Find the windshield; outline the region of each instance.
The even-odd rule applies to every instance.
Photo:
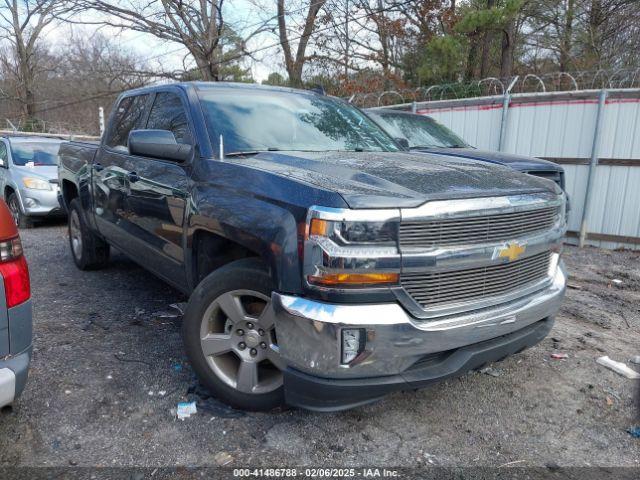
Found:
[[[202,88],[198,91],[212,143],[218,148],[221,134],[225,153],[260,151],[399,151],[394,141],[373,122],[359,110],[337,99],[312,94],[273,90],[245,89]]]
[[[389,113],[367,112],[389,135],[395,138],[405,138],[409,143],[410,148],[430,147],[443,148],[455,148],[470,147],[465,142],[449,129],[429,117],[419,115],[399,113],[400,114]]]
[[[58,164],[57,158],[59,147],[59,143],[47,142],[21,142],[13,142],[11,145],[12,158],[14,165],[20,166],[24,166],[28,163],[32,162],[34,166],[54,166]]]

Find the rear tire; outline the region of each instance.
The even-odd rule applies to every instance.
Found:
[[[81,270],[93,270],[103,268],[108,264],[110,249],[109,244],[92,232],[85,221],[84,212],[81,206],[79,199],[75,198],[70,202],[68,216],[69,242],[72,256],[77,267]]]
[[[283,365],[280,359],[273,320],[268,314],[273,286],[271,277],[261,261],[253,257],[232,262],[211,273],[200,283],[191,296],[183,319],[182,332],[185,349],[192,366],[202,384],[215,396],[231,406],[245,410],[268,411],[284,404],[284,392],[282,374]]]
[[[33,228],[34,224],[33,220],[23,213],[16,193],[11,193],[8,200],[8,205],[12,216],[17,226],[21,229],[28,229]]]

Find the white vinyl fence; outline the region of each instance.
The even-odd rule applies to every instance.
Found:
[[[640,249],[640,89],[611,89],[545,93],[530,93],[452,100],[424,102],[391,106],[430,116],[447,126],[469,143],[481,149],[496,150],[548,159],[562,165],[566,173],[567,191],[570,197],[572,208],[569,220],[569,239],[578,238],[582,226],[586,243],[609,248],[623,247]]]

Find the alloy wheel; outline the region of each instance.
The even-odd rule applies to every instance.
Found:
[[[283,365],[279,355],[274,323],[269,312],[269,297],[259,292],[248,290],[235,290],[224,293],[215,299],[206,310],[201,323],[200,340],[202,351],[210,368],[219,379],[232,388],[245,393],[256,394],[264,394],[275,390],[283,384],[282,370]]]

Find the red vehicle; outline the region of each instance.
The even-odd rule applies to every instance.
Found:
[[[32,308],[30,298],[30,283],[27,263],[23,254],[22,246],[15,223],[7,206],[4,201],[0,199],[0,280],[0,339],[0,408],[13,403],[24,389],[27,379],[32,349]]]

